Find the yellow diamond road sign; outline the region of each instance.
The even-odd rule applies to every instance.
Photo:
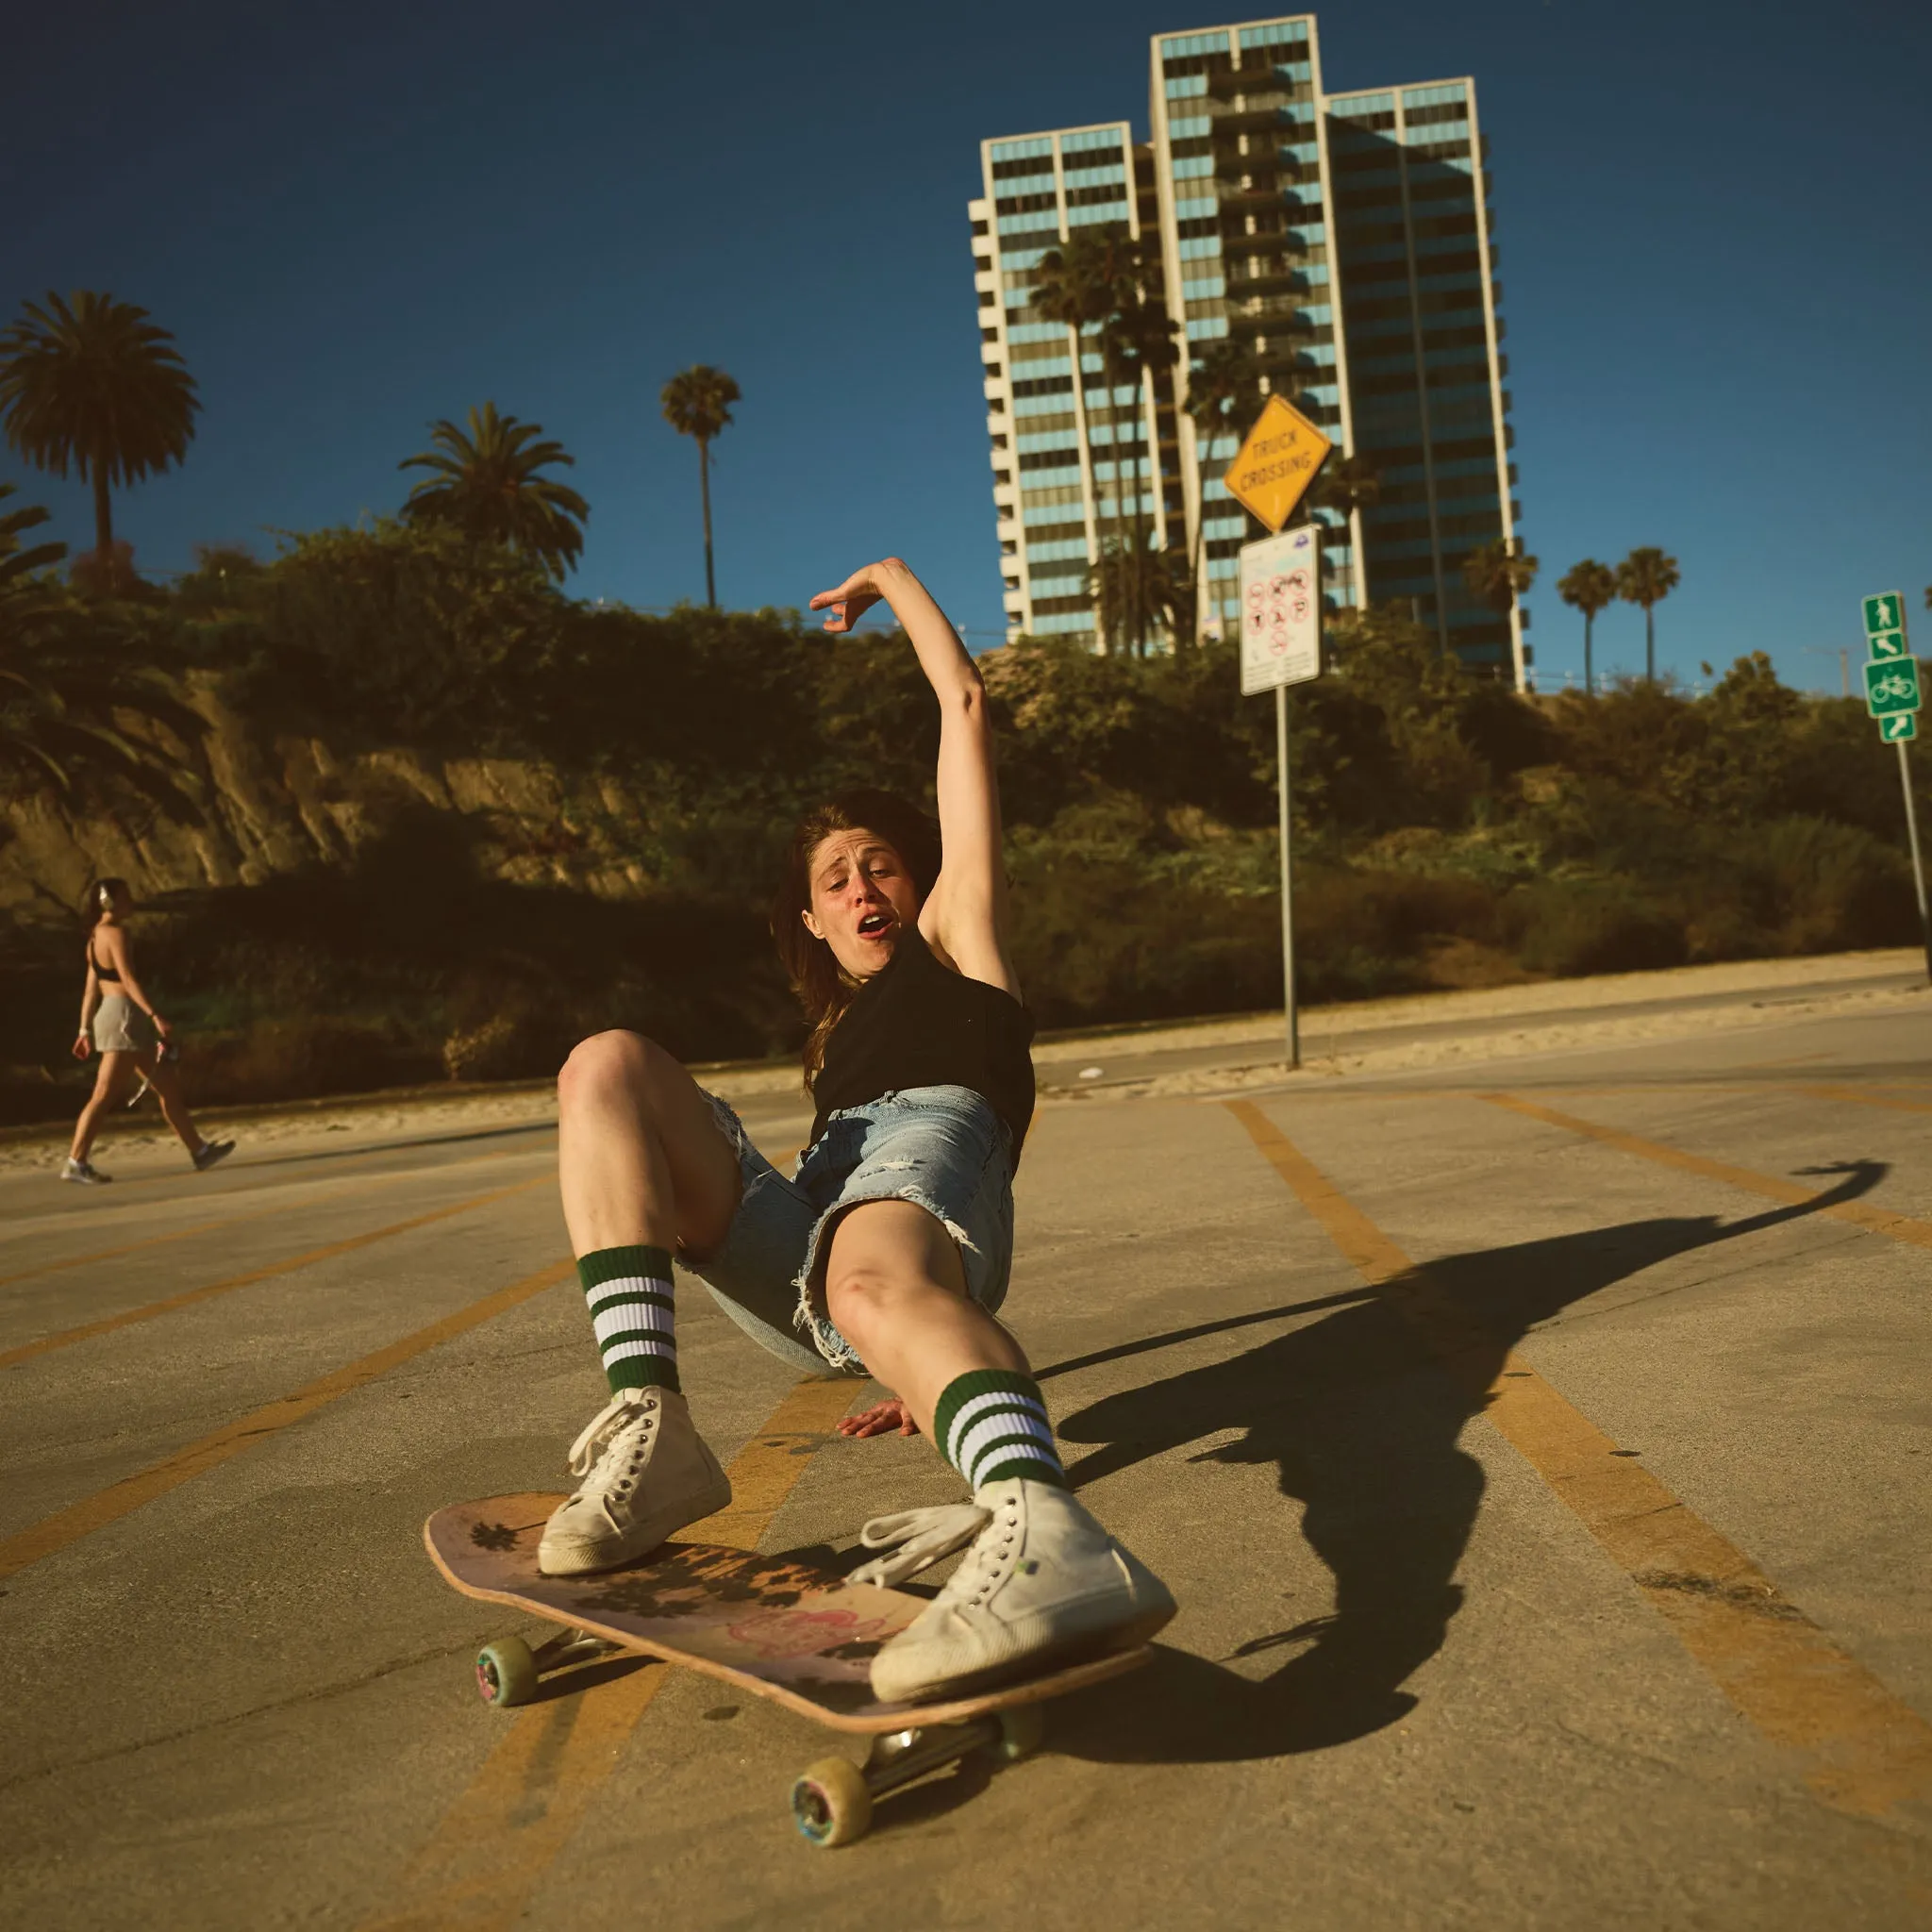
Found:
[[[1271,396],[1262,413],[1224,475],[1229,493],[1274,532],[1281,530],[1334,445],[1324,432],[1278,394]]]

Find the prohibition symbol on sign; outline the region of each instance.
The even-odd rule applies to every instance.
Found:
[[[1247,587],[1244,625],[1254,649],[1279,658],[1297,646],[1313,609],[1314,591],[1311,570],[1302,565],[1252,582]]]
[[[1320,674],[1320,578],[1319,526],[1307,525],[1246,545],[1240,551],[1241,691],[1247,694],[1311,679]]]

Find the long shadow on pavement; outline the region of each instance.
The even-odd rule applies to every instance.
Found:
[[[1225,1360],[1099,1400],[1060,1422],[1063,1441],[1103,1444],[1070,1469],[1075,1486],[1234,1427],[1246,1431],[1241,1441],[1202,1452],[1194,1460],[1276,1465],[1282,1492],[1304,1503],[1303,1534],[1335,1577],[1333,1615],[1255,1635],[1233,1653],[1237,1658],[1298,1648],[1260,1680],[1166,1647],[1138,1679],[1067,1700],[1053,1727],[1056,1749],[1106,1761],[1225,1761],[1316,1750],[1369,1734],[1415,1707],[1405,1680],[1441,1647],[1463,1593],[1454,1579],[1484,1494],[1482,1468],[1457,1442],[1512,1345],[1565,1307],[1672,1257],[1791,1222],[1871,1191],[1889,1171],[1885,1163],[1860,1160],[1813,1171],[1843,1177],[1811,1200],[1725,1224],[1713,1217],[1661,1217],[1430,1261],[1321,1320]],[[1228,1524],[1220,1565],[1249,1587],[1269,1559],[1265,1537]],[[1265,1315],[1180,1331],[1080,1359],[1082,1367]]]

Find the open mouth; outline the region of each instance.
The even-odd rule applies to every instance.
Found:
[[[879,911],[869,913],[859,920],[857,930],[860,937],[873,938],[882,936],[895,924],[891,912]]]

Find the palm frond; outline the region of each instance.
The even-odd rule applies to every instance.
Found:
[[[540,472],[554,465],[574,466],[575,460],[558,441],[544,439],[541,425],[502,414],[491,400],[467,412],[467,430],[445,418],[431,425],[431,448],[403,460],[400,470],[424,469],[430,474],[411,487],[403,513],[411,522],[442,524],[460,529],[475,541],[502,545],[538,560],[548,574],[560,579],[579,558],[590,506],[579,492]]]
[[[709,365],[696,364],[674,376],[662,389],[659,399],[663,417],[679,434],[690,436],[704,444],[715,439],[732,421],[729,406],[743,399],[739,385],[727,373]]]
[[[68,299],[50,291],[42,303],[26,302],[19,318],[0,337],[0,417],[10,447],[37,466],[63,478],[75,468],[83,478],[122,487],[183,459],[200,406],[195,385],[166,330],[152,323],[145,309],[85,289]]]

